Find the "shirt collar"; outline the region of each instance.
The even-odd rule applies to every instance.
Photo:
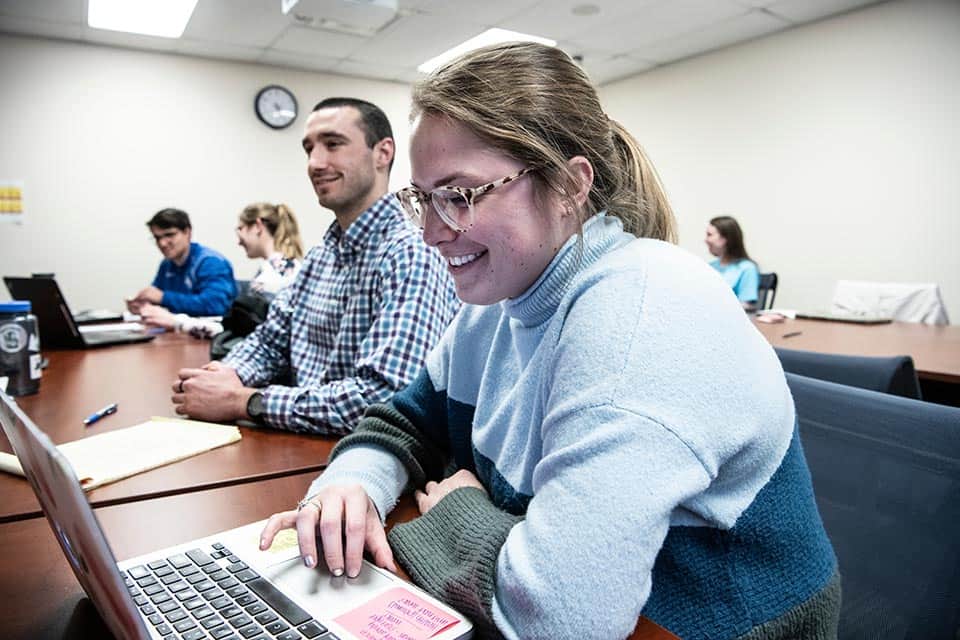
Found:
[[[392,193],[387,193],[368,208],[344,231],[335,220],[330,226],[324,236],[324,243],[330,249],[336,252],[341,260],[347,260],[354,256],[362,253],[372,240],[378,230],[390,223],[391,218],[403,215],[399,208],[396,198]]]

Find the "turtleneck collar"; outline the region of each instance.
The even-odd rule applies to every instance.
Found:
[[[582,233],[573,235],[567,241],[537,280],[522,294],[516,298],[506,300],[500,303],[505,314],[518,321],[524,326],[537,326],[552,316],[573,278],[596,262],[603,255],[635,238],[624,232],[619,219],[601,212],[589,219],[583,226]]]

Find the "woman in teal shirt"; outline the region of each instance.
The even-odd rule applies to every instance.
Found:
[[[705,241],[709,251],[716,259],[710,262],[711,266],[718,271],[733,289],[745,310],[751,311],[756,309],[758,297],[759,279],[759,271],[757,265],[749,256],[745,248],[742,231],[736,220],[729,216],[719,216],[710,220],[707,229]]]

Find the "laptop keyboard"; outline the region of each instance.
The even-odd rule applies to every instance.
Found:
[[[299,640],[303,638],[322,640],[339,640],[336,636],[304,610],[219,543],[215,543],[209,550],[195,549],[121,572],[132,597],[146,620],[166,640],[197,640],[211,638],[215,640]]]

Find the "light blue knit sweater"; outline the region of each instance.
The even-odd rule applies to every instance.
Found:
[[[836,563],[814,505],[808,472],[795,436],[793,403],[777,358],[718,274],[697,258],[669,244],[628,236],[615,218],[599,215],[585,225],[582,243],[572,238],[526,294],[495,306],[464,306],[416,381],[386,406],[371,408],[356,433],[340,441],[330,467],[309,490],[340,482],[362,482],[381,513],[387,514],[404,488],[441,477],[448,460],[477,474],[488,493],[466,488],[452,492],[423,517],[390,532],[396,554],[417,582],[474,618],[482,634],[519,638],[607,638],[628,636],[642,613],[684,638],[827,637],[836,623]]]

